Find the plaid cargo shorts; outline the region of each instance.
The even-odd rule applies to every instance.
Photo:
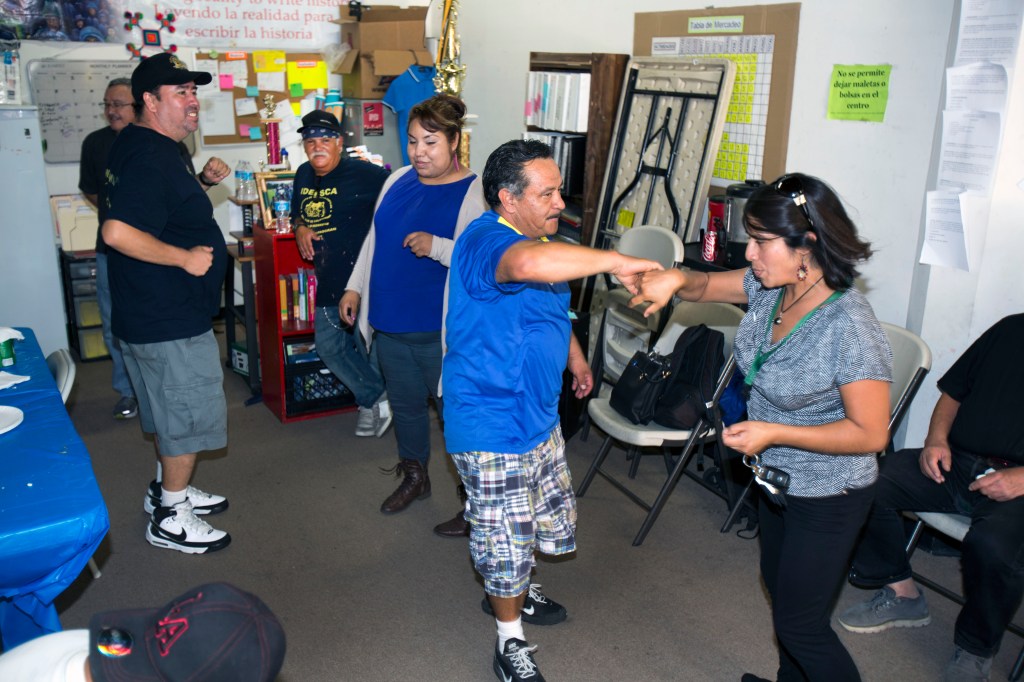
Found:
[[[565,460],[565,446],[560,427],[556,427],[545,441],[529,452],[518,454],[473,451],[451,454],[468,493],[466,519],[471,523],[470,552],[477,571],[484,577],[486,593],[499,597],[515,597],[527,591],[535,560],[534,550],[551,555],[564,554],[575,550],[576,503],[569,470]]]

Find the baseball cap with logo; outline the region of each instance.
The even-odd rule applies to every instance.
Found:
[[[131,76],[132,90],[133,97],[137,102],[141,102],[143,93],[151,91],[157,87],[164,85],[180,85],[193,82],[197,85],[206,85],[212,81],[212,76],[209,72],[195,71],[190,71],[182,60],[172,53],[164,52],[146,58],[136,67]]]
[[[321,110],[313,110],[302,117],[301,121],[303,125],[296,131],[304,138],[330,136],[335,137],[339,136],[343,133],[343,129],[335,116],[327,111]]]
[[[95,682],[138,682],[180,680],[195,682],[269,682],[275,679],[283,663],[286,645],[284,632],[277,618],[259,598],[226,583],[210,583],[192,589],[160,608],[111,611],[97,614],[90,621],[89,667]]]

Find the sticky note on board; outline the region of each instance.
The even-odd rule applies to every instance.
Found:
[[[290,84],[301,83],[304,90],[311,90],[328,87],[328,80],[326,62],[318,60],[287,61],[287,79]]]
[[[249,85],[246,89],[246,95],[249,97],[254,97],[258,96],[259,90],[257,86],[253,85]]]
[[[229,90],[233,89],[234,85],[233,76],[232,74],[220,74],[219,79],[219,86],[221,90]]]
[[[283,71],[286,59],[284,51],[270,50],[256,51],[252,53],[255,72]]]
[[[249,140],[258,140],[262,139],[262,129],[258,126],[252,126],[249,130]]]
[[[296,97],[301,98],[303,95],[303,84],[299,82],[290,83],[289,90],[291,97]]]
[[[291,102],[292,111],[294,112],[295,116],[299,117],[303,115],[302,112],[302,106],[301,102]]]
[[[249,137],[250,131],[251,126],[247,124],[240,124],[239,127],[239,133],[238,133],[240,137]]]

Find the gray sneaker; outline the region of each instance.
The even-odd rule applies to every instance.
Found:
[[[944,682],[988,682],[993,659],[981,657],[970,653],[959,647],[956,647],[953,655],[945,669],[943,678]]]
[[[136,417],[138,413],[138,405],[135,397],[122,397],[117,403],[113,410],[113,416],[117,419],[131,419]]]
[[[915,599],[898,597],[890,587],[885,586],[869,600],[852,606],[840,615],[839,622],[846,630],[858,633],[875,633],[898,627],[921,627],[929,624],[931,620],[923,592]]]
[[[386,396],[370,408],[359,407],[355,435],[361,437],[375,437],[379,438],[386,432],[392,421],[392,413]]]

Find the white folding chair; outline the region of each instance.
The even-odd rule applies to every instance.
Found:
[[[76,366],[68,349],[61,348],[52,352],[46,359],[47,365],[55,381],[62,398],[62,402],[66,404],[76,377]],[[94,579],[98,579],[102,574],[94,558],[90,557],[88,565]]]
[[[76,366],[68,350],[63,348],[54,351],[46,357],[46,361],[49,369],[54,378],[63,401],[66,404],[76,377]]]
[[[646,425],[635,425],[611,407],[609,397],[596,397],[588,405],[588,413],[593,423],[607,434],[575,494],[582,498],[596,475],[600,475],[648,513],[633,542],[634,547],[642,544],[686,468],[699,446],[715,438],[717,425],[704,416],[691,430],[668,429],[653,423]],[[733,372],[732,347],[738,325],[744,314],[742,310],[729,304],[683,302],[674,309],[662,335],[654,346],[662,354],[669,353],[686,327],[702,323],[724,333],[726,361],[717,381],[711,405],[715,407]],[[670,471],[654,502],[649,504],[601,467],[612,446],[616,441],[629,447],[634,457],[639,457],[639,447],[660,447]],[[669,448],[683,446],[674,465],[670,465]]]
[[[596,385],[591,397],[597,397],[617,381],[622,371],[637,350],[647,350],[664,326],[662,322],[671,311],[662,311],[645,319],[642,309],[629,308],[630,293],[625,289],[620,287],[609,290],[591,365]],[[682,262],[684,255],[684,245],[679,236],[668,228],[642,225],[631,228],[620,236],[616,248],[620,254],[658,261],[663,267],[670,268]],[[589,432],[590,420],[588,412],[583,419],[581,440],[586,441]]]

